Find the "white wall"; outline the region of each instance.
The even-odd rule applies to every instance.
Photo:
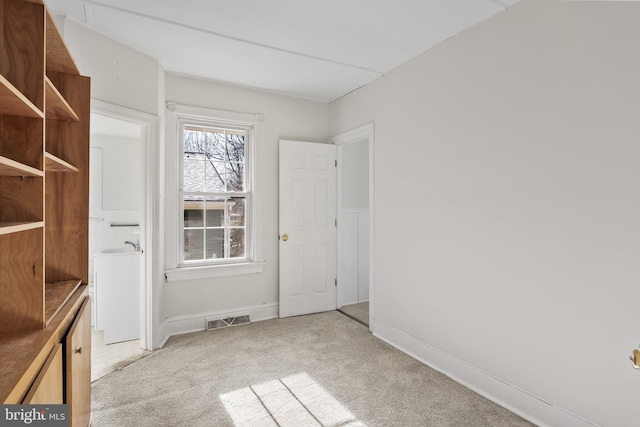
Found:
[[[139,52],[71,20],[63,20],[64,38],[82,74],[91,77],[91,98],[159,117],[161,127],[164,119],[164,70],[157,60]],[[151,143],[156,145],[146,155],[152,162],[151,166],[154,176],[150,185],[156,189],[146,197],[151,199],[152,208],[148,212],[152,222],[152,229],[147,238],[146,251],[149,266],[147,274],[152,276],[153,288],[153,300],[150,309],[152,318],[151,333],[153,341],[151,344],[155,349],[160,343],[159,325],[165,317],[163,313],[163,285],[164,274],[162,236],[159,230],[163,230],[163,212],[159,208],[163,193],[163,132],[157,132],[157,138]],[[156,152],[159,159],[153,157]]]
[[[368,209],[369,205],[369,185],[368,181],[369,175],[369,168],[368,140],[364,140],[342,145],[339,149],[342,165],[342,208]]]
[[[375,120],[375,333],[544,425],[578,425],[635,426],[638,422],[637,394],[640,372],[633,369],[627,357],[640,341],[638,322],[640,238],[640,200],[638,196],[640,145],[640,4],[628,2],[524,2],[450,40],[331,105],[332,135]]]
[[[278,291],[278,140],[285,139],[319,142],[325,142],[328,138],[328,104],[308,101],[241,88],[170,75],[166,76],[166,100],[180,104],[246,113],[258,113],[264,115],[259,138],[256,144],[258,196],[255,205],[259,207],[261,230],[262,257],[266,262],[263,273],[221,278],[170,282],[165,285],[165,304],[168,334],[206,326],[203,318],[208,315],[215,316],[222,313],[241,312],[247,311],[264,315],[277,315]],[[175,230],[168,224],[177,224],[177,201],[174,184],[169,177],[176,176],[178,161],[167,137],[167,200],[166,211],[167,233],[165,237],[168,254],[174,253],[177,242]],[[167,135],[176,130],[167,128]],[[168,260],[169,266],[175,260]]]
[[[160,77],[158,71],[161,67],[158,61],[131,48],[117,42],[74,21],[68,20],[64,23],[65,40],[82,74],[91,77],[91,98],[96,99],[117,105],[156,115],[158,114],[159,81]]]

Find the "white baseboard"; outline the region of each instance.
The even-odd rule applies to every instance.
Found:
[[[599,425],[561,407],[556,406],[512,384],[506,382],[454,356],[379,321],[374,321],[373,334],[377,337],[434,369],[446,375],[455,381],[541,427],[561,426],[566,427],[593,427]]]
[[[275,302],[274,304],[255,306],[222,311],[170,317],[160,326],[160,337],[162,337],[160,347],[164,346],[169,337],[176,335],[205,330],[207,318],[218,319],[245,315],[249,315],[252,322],[270,319],[278,317],[279,313],[279,305]]]
[[[165,320],[160,326],[158,330],[158,343],[157,347],[154,347],[153,350],[155,350],[163,347],[168,339],[169,337],[167,330],[168,330],[168,322]]]

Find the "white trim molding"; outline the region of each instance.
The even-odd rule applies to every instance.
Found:
[[[169,337],[182,334],[206,330],[206,322],[208,318],[219,319],[248,315],[250,316],[250,321],[253,322],[277,318],[279,313],[279,305],[276,303],[263,305],[246,307],[237,309],[181,316],[174,316],[167,319],[163,325],[162,329],[165,334],[164,340],[162,341],[161,348],[165,344]]]
[[[543,399],[468,363],[436,347],[422,341],[380,321],[376,321],[375,330],[375,336],[432,368],[446,375],[457,382],[505,408],[541,427],[552,427],[556,426],[571,427],[597,427],[597,424]]]
[[[196,119],[209,120],[213,117],[218,121],[226,121],[230,123],[260,123],[264,121],[264,115],[257,113],[256,114],[230,111],[201,107],[184,105],[173,102],[166,102],[166,108],[170,113],[174,113],[180,116],[184,116]]]
[[[240,275],[257,274],[262,273],[265,262],[252,262],[250,263],[226,264],[191,267],[186,268],[184,267],[166,270],[165,274],[167,282],[181,281],[188,280],[193,280]]]

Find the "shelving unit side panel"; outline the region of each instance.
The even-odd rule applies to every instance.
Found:
[[[39,118],[34,118],[6,115],[0,115],[0,155],[40,170],[43,170],[44,142],[44,120]]]
[[[50,13],[46,13],[46,66],[47,72],[52,71],[62,72],[80,75],[78,68],[65,43]]]
[[[20,0],[4,0],[2,16],[3,21],[2,26],[3,31],[0,67],[0,73],[5,77],[40,110],[44,109],[45,43],[45,10],[43,5]]]
[[[0,334],[4,334],[42,329],[45,323],[44,314],[43,246],[43,229],[34,229],[17,233],[0,235]]]
[[[56,120],[46,120],[46,151],[75,166],[79,170],[71,173],[45,173],[45,227],[46,231],[45,274],[46,280],[54,282],[75,278],[81,279],[84,283],[88,283],[88,216],[89,194],[89,131],[90,109],[90,79],[83,76],[61,73],[51,73],[49,77],[78,116],[79,122],[68,122]]]
[[[43,177],[0,176],[0,222],[6,222],[43,221],[43,208],[44,204],[43,195]]]

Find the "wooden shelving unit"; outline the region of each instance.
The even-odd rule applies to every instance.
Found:
[[[0,75],[0,113],[4,114],[8,114],[38,118],[44,118],[44,113],[39,109],[24,95],[18,90],[2,75]]]
[[[45,77],[45,81],[46,93],[45,97],[46,101],[46,118],[51,119],[75,121],[76,122],[80,120],[66,100],[60,93],[48,77]]]
[[[81,75],[43,0],[0,0],[0,143],[0,403],[21,403],[25,398],[39,400],[53,395],[61,396],[64,390],[64,403],[69,404],[73,415],[71,425],[88,425],[90,410],[90,343],[85,332],[90,329],[87,299],[88,266],[89,145],[90,79]],[[73,324],[78,331],[72,339],[67,335]],[[69,345],[85,346],[84,352],[75,352]],[[68,381],[83,385],[79,387],[63,387]],[[48,371],[45,381],[39,375],[40,371]],[[61,342],[67,356],[61,358]],[[53,393],[39,388],[54,387]]]
[[[43,221],[35,221],[33,222],[0,222],[0,235],[4,234],[8,234],[17,233],[24,231],[41,228],[45,225]]]
[[[45,153],[45,168],[46,172],[64,173],[67,172],[77,172],[80,170],[73,165],[49,153]]]
[[[43,171],[18,162],[13,160],[6,157],[0,156],[0,176],[34,176],[41,177],[45,175]]]

